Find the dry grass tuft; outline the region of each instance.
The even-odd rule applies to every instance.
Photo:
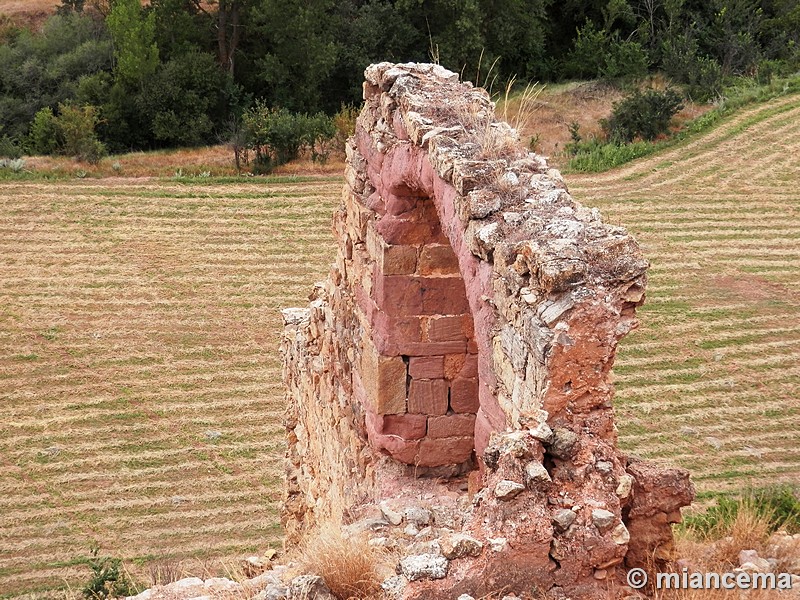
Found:
[[[705,569],[715,571],[728,570],[739,565],[738,558],[740,550],[755,550],[762,553],[774,528],[775,516],[769,512],[761,509],[750,499],[743,499],[739,504],[735,514],[728,519],[722,519],[711,529],[704,531],[690,526],[678,536],[678,555]]]
[[[317,574],[323,578],[333,594],[341,600],[366,599],[378,596],[382,579],[380,569],[383,557],[379,551],[369,545],[367,536],[345,537],[340,528],[333,525],[324,525],[318,534],[310,538],[303,547],[300,561],[305,572]]]
[[[151,585],[166,585],[182,579],[185,575],[185,570],[182,561],[175,559],[163,559],[149,564],[148,568]]]

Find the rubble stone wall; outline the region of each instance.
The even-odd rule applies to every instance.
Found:
[[[562,177],[539,156],[526,152],[510,125],[496,121],[489,96],[437,65],[380,63],[367,68],[363,108],[347,150],[346,184],[333,226],[339,252],[329,279],[315,288],[310,308],[285,310],[284,375],[287,386],[288,467],[285,524],[289,540],[296,540],[321,521],[351,522],[362,508],[410,495],[439,481],[442,498],[451,498],[452,483],[468,476],[468,508],[463,508],[456,528],[482,545],[479,553],[449,563],[449,576],[410,582],[406,597],[432,598],[532,585],[553,595],[599,597],[615,577],[615,567],[670,559],[671,526],[694,495],[686,473],[627,459],[618,449],[609,375],[618,341],[636,325],[635,308],[643,302],[648,263],[624,228],[604,224],[598,211],[583,206],[571,197]]]

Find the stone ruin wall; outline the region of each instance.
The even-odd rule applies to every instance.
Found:
[[[437,65],[380,63],[366,69],[365,104],[347,148],[346,184],[333,224],[339,253],[327,282],[315,286],[309,308],[284,310],[284,377],[287,387],[288,470],[284,520],[288,541],[296,542],[322,522],[349,524],[366,518],[371,531],[393,526],[410,502],[434,515],[419,534],[401,530],[393,537],[412,554],[427,542],[428,555],[444,554],[446,575],[406,573],[405,598],[454,598],[460,593],[547,591],[552,596],[604,597],[626,568],[669,560],[672,547],[671,525],[694,494],[687,473],[628,458],[618,450],[609,374],[618,341],[637,325],[634,309],[644,301],[647,262],[625,229],[604,224],[598,211],[582,206],[570,196],[562,177],[539,156],[526,151],[509,125],[496,121],[489,95]],[[468,551],[453,550],[453,535],[471,540]]]

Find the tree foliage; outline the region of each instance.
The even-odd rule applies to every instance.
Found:
[[[213,143],[258,99],[264,107],[281,107],[298,114],[335,113],[342,104],[359,104],[363,71],[369,63],[387,60],[397,62],[435,60],[476,83],[500,89],[514,76],[521,80],[557,80],[574,77],[633,81],[655,70],[663,71],[695,101],[715,97],[730,77],[751,76],[767,82],[772,73],[790,73],[800,68],[800,5],[794,0],[463,0],[150,0],[63,0],[57,12],[38,32],[0,23],[0,126],[8,144],[18,148],[33,143],[28,135],[43,108],[60,117],[60,106],[94,106],[97,137],[112,151]]]
[[[155,13],[146,14],[141,5],[140,0],[115,0],[106,21],[114,43],[115,73],[121,84],[139,84],[153,75],[158,67],[159,62],[158,49],[155,40]]]

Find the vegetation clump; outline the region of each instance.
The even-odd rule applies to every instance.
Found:
[[[650,141],[654,140],[659,136],[668,133],[671,121],[675,114],[683,108],[683,103],[681,95],[671,88],[662,92],[654,90],[641,91],[637,90],[619,103],[615,103],[610,117],[602,122],[603,129],[611,141],[628,143],[638,138]]]
[[[91,556],[86,561],[92,572],[90,577],[82,589],[82,595],[87,600],[105,600],[109,598],[118,598],[137,594],[138,590],[122,567],[121,559],[99,555],[99,547],[95,545],[91,549]]]

